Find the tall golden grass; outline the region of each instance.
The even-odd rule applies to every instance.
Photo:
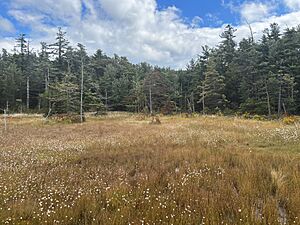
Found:
[[[0,133],[0,224],[105,224],[242,224],[300,224],[300,130],[297,125],[286,125],[280,122],[265,122],[235,118],[204,116],[185,118],[177,116],[160,118],[161,124],[156,126],[149,124],[152,119],[134,115],[120,114],[110,114],[100,118],[88,118],[85,124],[71,124],[45,123],[42,118],[9,118],[9,131]]]

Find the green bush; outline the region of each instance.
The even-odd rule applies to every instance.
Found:
[[[265,117],[260,115],[256,115],[258,114],[255,115],[252,117],[254,120],[263,121],[265,120]]]
[[[242,114],[242,118],[247,119],[251,119],[251,117],[250,113],[246,112]]]
[[[297,118],[294,116],[285,116],[282,120],[284,124],[288,125],[295,124],[297,122]]]

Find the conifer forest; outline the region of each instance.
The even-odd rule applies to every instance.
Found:
[[[275,22],[265,29],[260,40],[256,40],[252,37],[242,39],[239,43],[235,39],[235,28],[229,25],[225,29],[220,35],[222,39],[218,46],[211,48],[204,46],[198,57],[190,61],[186,68],[177,70],[153,66],[147,63],[133,64],[126,57],[116,55],[109,57],[100,48],[92,55],[87,54],[86,48],[81,44],[74,46],[70,45],[66,32],[59,28],[56,37],[53,37],[53,43],[46,43],[42,42],[39,50],[33,51],[24,33],[16,38],[16,44],[13,51],[2,49],[0,65],[0,105],[2,109],[6,108],[11,112],[24,112],[55,113],[80,113],[81,96],[84,112],[118,111],[139,112],[154,112],[168,114],[183,112],[188,113],[195,112],[199,113],[233,115],[239,113],[246,113],[271,117],[276,116],[300,114],[300,27],[281,29]]]

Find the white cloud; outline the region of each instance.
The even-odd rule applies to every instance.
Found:
[[[206,16],[206,20],[211,23],[219,26],[223,24],[223,21],[219,19],[217,15],[209,13],[207,13]]]
[[[11,33],[15,31],[14,25],[7,19],[2,17],[1,15],[0,17],[0,33],[2,32],[6,32]]]
[[[279,16],[271,16],[267,18],[266,18],[259,22],[255,22],[251,23],[251,26],[254,32],[254,35],[256,39],[257,40],[261,38],[262,32],[265,28],[268,28],[270,24],[275,22],[278,23],[281,28],[281,31],[284,31],[284,29],[294,27],[300,24],[300,11],[296,12],[295,12]],[[248,25],[242,25],[237,27],[238,31],[237,30],[237,35],[238,39],[239,39],[248,35],[249,36],[250,35],[250,31],[249,30]]]
[[[69,22],[71,21],[78,22],[80,18],[82,7],[81,0],[61,0],[57,1],[53,0],[42,0],[44,1],[36,0],[10,0],[11,4],[11,8],[17,10],[22,10],[29,14],[37,16],[43,16],[44,21],[45,20],[60,21],[65,22]]]
[[[284,0],[284,2],[288,8],[292,9],[290,10],[296,10],[294,11],[299,10],[300,10],[300,0]]]
[[[51,0],[44,0],[42,5],[39,0],[11,0],[10,15],[23,24],[31,27],[33,31],[30,36],[33,40],[33,44],[37,48],[40,41],[45,41],[49,43],[54,42],[56,31],[56,26],[61,25],[67,31],[69,40],[74,44],[78,42],[85,44],[92,54],[98,47],[110,55],[114,53],[120,55],[127,56],[130,60],[136,63],[143,61],[162,66],[169,66],[173,68],[181,68],[185,66],[190,59],[200,53],[202,45],[216,46],[220,41],[219,34],[221,33],[224,26],[220,25],[215,28],[195,26],[193,23],[188,24],[181,18],[179,9],[173,6],[159,11],[155,0],[63,0],[59,1]],[[259,38],[263,29],[269,26],[270,23],[275,22],[279,23],[283,27],[300,25],[300,12],[295,12],[281,16],[270,16],[269,11],[258,21],[257,19],[251,19],[251,13],[246,13],[248,20],[253,21],[251,25],[257,39]],[[237,40],[249,36],[249,30],[247,25],[241,25],[237,27]]]
[[[199,25],[205,21],[200,17],[199,16],[195,16],[192,20],[191,26],[195,28],[201,26]]]
[[[131,24],[140,25],[144,25],[143,23],[145,22],[149,23],[154,22],[155,18],[153,14],[148,12],[154,12],[156,9],[156,2],[151,0],[128,0],[118,1],[104,0],[100,0],[100,3],[105,12],[110,15],[112,19],[123,22]]]
[[[249,22],[262,21],[260,20],[264,19],[269,16],[273,8],[271,5],[260,3],[262,2],[247,2],[242,5],[241,6],[240,11],[241,17]]]
[[[1,48],[0,51],[2,51],[2,48],[6,49],[8,51],[13,51],[14,47],[14,39],[12,38],[4,38],[0,40],[0,44]]]

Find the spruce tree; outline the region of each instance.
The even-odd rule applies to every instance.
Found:
[[[204,106],[204,111],[215,113],[225,109],[226,104],[227,102],[225,94],[225,79],[216,69],[216,64],[215,59],[212,57],[208,59],[207,70],[205,73],[205,78],[203,82],[203,87],[202,85],[203,90],[200,91],[201,100],[205,103]]]

